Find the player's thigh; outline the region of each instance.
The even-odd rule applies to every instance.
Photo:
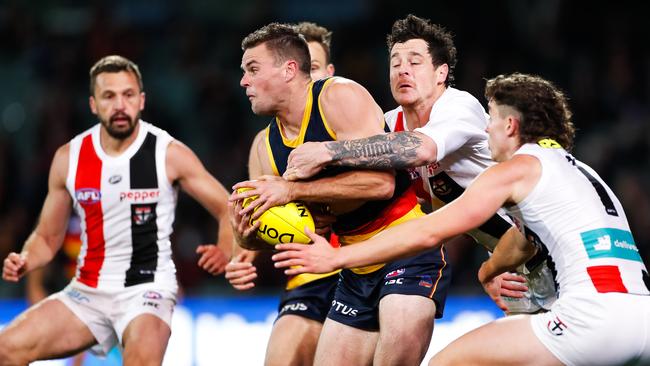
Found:
[[[0,343],[2,348],[9,351],[18,358],[31,360],[60,357],[74,354],[93,345],[97,342],[89,329],[68,307],[59,300],[50,297],[36,304],[13,320],[9,325],[0,332]]]
[[[424,357],[428,349],[433,331],[436,309],[435,302],[429,298],[417,295],[389,294],[380,299],[379,308],[380,335],[375,358],[375,365],[394,365],[419,364]]]
[[[432,358],[429,365],[465,365],[472,364],[505,366],[510,365],[563,365],[538,339],[531,328],[530,315],[517,315],[499,319],[476,329],[462,336],[451,343]]]
[[[374,331],[368,331],[348,326],[328,318],[324,323],[317,347],[314,365],[321,366],[357,365],[361,366],[366,365],[371,365],[378,337],[378,332]]]
[[[171,332],[169,325],[163,320],[157,316],[149,313],[144,313],[139,315],[129,322],[122,335],[122,343],[124,348],[124,352],[123,356],[125,365],[157,365],[161,364],[168,342]]]
[[[277,319],[273,327],[266,351],[265,362],[265,366],[288,365],[286,366],[312,365],[316,348],[322,327],[323,323],[297,315],[284,315]]]

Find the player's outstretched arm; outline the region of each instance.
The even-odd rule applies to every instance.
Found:
[[[234,239],[232,227],[229,221],[228,208],[228,194],[226,190],[205,168],[193,151],[183,144],[175,140],[168,146],[167,159],[167,169],[170,180],[178,182],[183,190],[200,203],[219,222],[218,245],[203,245],[198,247],[197,251],[201,256],[197,264],[205,270],[214,275],[223,273],[231,255]]]
[[[288,244],[278,244],[275,248],[284,251],[273,256],[276,266],[283,268],[295,265],[301,265],[312,270],[320,270],[315,258],[340,268],[360,267],[407,257],[437,246],[443,240],[466,232],[485,223],[506,201],[511,201],[513,188],[518,177],[524,174],[523,166],[510,167],[511,164],[502,163],[488,169],[476,179],[460,197],[444,207],[427,216],[412,220],[388,229],[369,240],[326,252],[321,246]],[[303,268],[287,269],[286,274],[294,274],[302,272]]]
[[[23,275],[32,270],[43,266],[51,260],[62,244],[71,210],[72,200],[65,186],[68,167],[69,145],[66,144],[57,150],[51,166],[48,181],[48,192],[36,227],[24,244],[21,253],[10,253],[4,261],[3,266],[3,279],[12,282],[17,282]]]

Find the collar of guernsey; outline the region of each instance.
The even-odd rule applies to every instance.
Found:
[[[335,225],[335,231],[340,237],[340,243],[345,246],[371,237],[391,226],[403,221],[424,215],[419,206],[408,176],[406,172],[402,171],[396,175],[396,186],[394,196],[388,200],[376,201],[371,201],[348,213],[339,216]],[[337,137],[335,132],[331,129],[326,118],[322,112],[320,96],[335,78],[329,78],[311,82],[298,137],[289,140],[283,133],[280,122],[277,118],[273,119],[266,130],[266,146],[271,165],[276,175],[281,176],[286,169],[287,159],[291,151],[302,143],[309,141],[335,141]],[[319,174],[317,178],[343,173],[353,169],[344,167],[331,167]],[[384,263],[360,268],[351,269],[356,273],[363,274],[373,272],[383,267]],[[306,282],[302,279],[293,278],[288,281],[288,287],[295,287]]]

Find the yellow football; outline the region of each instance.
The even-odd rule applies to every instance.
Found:
[[[296,201],[281,205],[272,207],[263,213],[258,220],[261,222],[256,236],[272,246],[281,243],[301,243],[306,244],[311,243],[311,239],[304,233],[304,228],[307,227],[313,232],[315,228],[313,217],[307,207],[301,202]],[[242,207],[248,206],[258,196],[254,196],[243,200]],[[239,192],[249,189],[245,188],[236,190]],[[253,220],[250,225],[254,224]]]

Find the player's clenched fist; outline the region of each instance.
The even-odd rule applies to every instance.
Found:
[[[24,255],[12,252],[5,259],[3,263],[3,267],[2,278],[7,281],[16,282],[20,279],[25,272],[26,266],[25,267],[26,261]]]

